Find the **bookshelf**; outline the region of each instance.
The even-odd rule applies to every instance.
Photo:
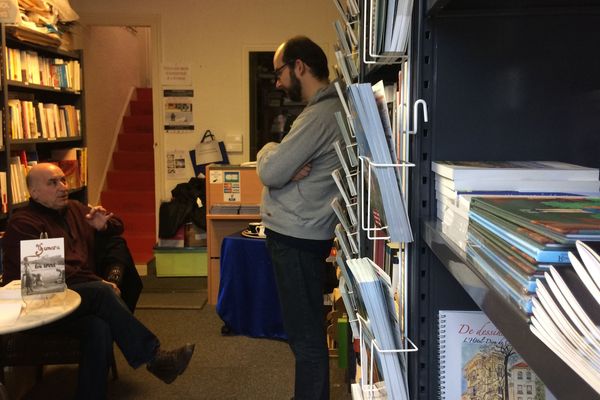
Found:
[[[6,182],[7,211],[0,220],[2,225],[13,210],[26,204],[26,196],[15,195],[13,187],[19,174],[10,167],[12,157],[25,155],[41,161],[53,160],[53,152],[85,147],[84,100],[82,85],[82,51],[68,51],[19,40],[11,33],[15,28],[8,29],[2,24],[0,32],[1,49],[2,126],[1,171],[6,173]],[[70,197],[85,202],[87,201],[87,189],[85,185],[86,172],[80,169],[81,187],[70,187]],[[76,163],[81,166],[81,158]]]
[[[431,160],[556,160],[599,168],[600,128],[596,117],[598,104],[591,94],[600,86],[600,60],[589,56],[594,53],[600,36],[600,1],[529,0],[523,1],[422,0],[415,3],[413,18],[411,70],[414,82],[412,97],[425,99],[429,107],[429,123],[424,124],[423,134],[416,137],[412,159],[417,160],[411,176],[410,214],[416,241],[411,247],[411,319],[419,322],[411,326],[410,337],[415,339],[421,350],[410,359],[409,381],[412,398],[430,399],[438,397],[437,313],[441,309],[481,309],[487,314],[554,394],[558,398],[598,398],[597,394],[567,366],[529,332],[527,321],[489,285],[482,279],[461,253],[448,242],[435,224],[429,221],[435,220],[435,194]]]

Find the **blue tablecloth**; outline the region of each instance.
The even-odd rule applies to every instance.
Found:
[[[216,309],[218,314],[232,333],[256,337],[287,339],[283,326],[279,301],[272,267],[264,239],[248,238],[244,237],[239,234],[234,234],[224,238],[221,246],[220,271],[220,283]]]

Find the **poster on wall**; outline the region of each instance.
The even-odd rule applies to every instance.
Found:
[[[176,150],[172,151],[168,151],[166,155],[167,159],[167,179],[183,179],[187,177],[186,172],[186,163],[185,159],[186,155],[185,151],[181,150]]]
[[[163,89],[164,116],[164,128],[165,132],[171,133],[194,132],[193,106],[193,99],[194,93],[193,89]]]

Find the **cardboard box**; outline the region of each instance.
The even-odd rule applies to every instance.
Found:
[[[206,231],[199,228],[194,224],[190,222],[184,225],[184,247],[206,247]]]
[[[207,276],[207,257],[206,248],[155,248],[154,251],[156,270],[157,277],[182,277]]]

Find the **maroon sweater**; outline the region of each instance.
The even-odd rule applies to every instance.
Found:
[[[16,210],[9,220],[8,226],[3,241],[4,261],[3,282],[7,283],[16,279],[20,279],[20,240],[39,239],[41,233],[46,232],[49,238],[64,238],[65,250],[65,272],[67,285],[88,281],[101,280],[95,273],[94,249],[95,235],[120,235],[123,231],[123,222],[118,218],[113,216],[107,223],[107,230],[98,233],[85,219],[85,215],[90,211],[89,207],[77,201],[70,200],[65,210],[57,211],[46,207],[30,199],[29,206]]]

